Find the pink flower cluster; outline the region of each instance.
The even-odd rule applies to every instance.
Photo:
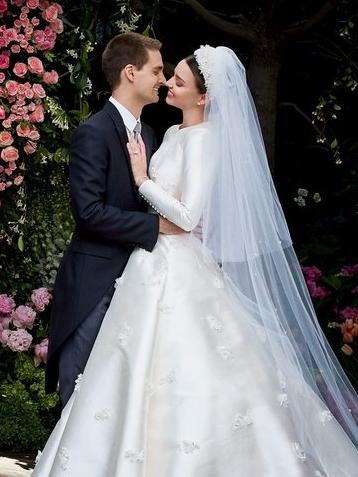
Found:
[[[306,282],[309,292],[312,298],[323,298],[329,296],[331,293],[324,287],[317,284],[322,275],[322,271],[315,266],[303,266],[302,269]]]
[[[46,307],[49,303],[52,297],[47,288],[43,287],[33,291],[32,296],[31,294],[31,299],[36,311],[40,312],[44,311]]]
[[[59,4],[45,0],[12,0],[11,4],[4,0],[0,0],[0,19],[5,20],[0,27],[0,119],[3,130],[0,126],[0,192],[4,191],[13,185],[20,186],[24,179],[21,173],[15,176],[14,171],[18,170],[18,162],[23,158],[23,153],[30,155],[35,153],[40,135],[37,125],[43,122],[45,113],[43,101],[47,94],[42,84],[51,85],[58,83],[58,74],[55,70],[47,71],[38,53],[54,48],[57,35],[63,31],[63,24],[59,16],[63,13],[62,8]]]
[[[37,312],[43,312],[49,303],[52,297],[48,290],[44,287],[33,290],[30,304],[17,306],[13,298],[5,294],[0,294],[0,343],[15,352],[20,352],[29,350],[33,340],[33,336],[26,330],[32,330],[36,322]],[[42,362],[46,362],[48,341],[47,338],[34,346],[34,361],[36,366]]]
[[[45,363],[47,362],[48,346],[48,338],[44,338],[40,343],[35,345],[34,350],[34,360],[35,366],[39,366],[42,362]]]
[[[341,274],[342,276],[351,277],[357,274],[358,274],[358,264],[354,264],[356,265],[346,265],[341,268]]]

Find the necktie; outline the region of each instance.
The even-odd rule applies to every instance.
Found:
[[[138,136],[141,134],[141,124],[138,120],[133,130],[134,138],[136,140],[138,140]]]

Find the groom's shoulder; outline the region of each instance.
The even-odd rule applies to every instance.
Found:
[[[88,119],[84,121],[75,129],[74,134],[75,135],[81,132],[87,131],[90,132],[96,132],[97,134],[102,132],[105,133],[108,131],[108,127],[110,123],[110,118],[105,112],[103,108],[101,110],[93,114]]]

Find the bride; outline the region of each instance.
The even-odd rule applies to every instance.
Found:
[[[128,145],[134,177],[140,193],[151,205],[153,213],[161,214],[187,232],[175,236],[161,235],[152,254],[138,248],[132,254],[122,277],[117,279],[116,290],[84,372],[76,381],[76,387],[33,472],[33,476],[118,477],[355,477],[358,467],[358,443],[357,417],[349,406],[357,397],[319,327],[292,245],[287,226],[270,175],[256,113],[246,82],[244,68],[230,48],[203,46],[177,65],[174,76],[169,80],[167,103],[183,110],[183,124],[170,127],[159,150],[152,157],[147,177],[144,142],[131,140]]]

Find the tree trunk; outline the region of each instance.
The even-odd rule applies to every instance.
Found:
[[[249,67],[247,72],[248,78],[248,83],[254,99],[262,131],[270,167],[272,174],[274,174],[275,162],[275,149],[276,129],[278,79],[281,65],[279,56],[273,53],[272,47],[263,52],[262,48],[254,46],[251,52],[251,57]]]

